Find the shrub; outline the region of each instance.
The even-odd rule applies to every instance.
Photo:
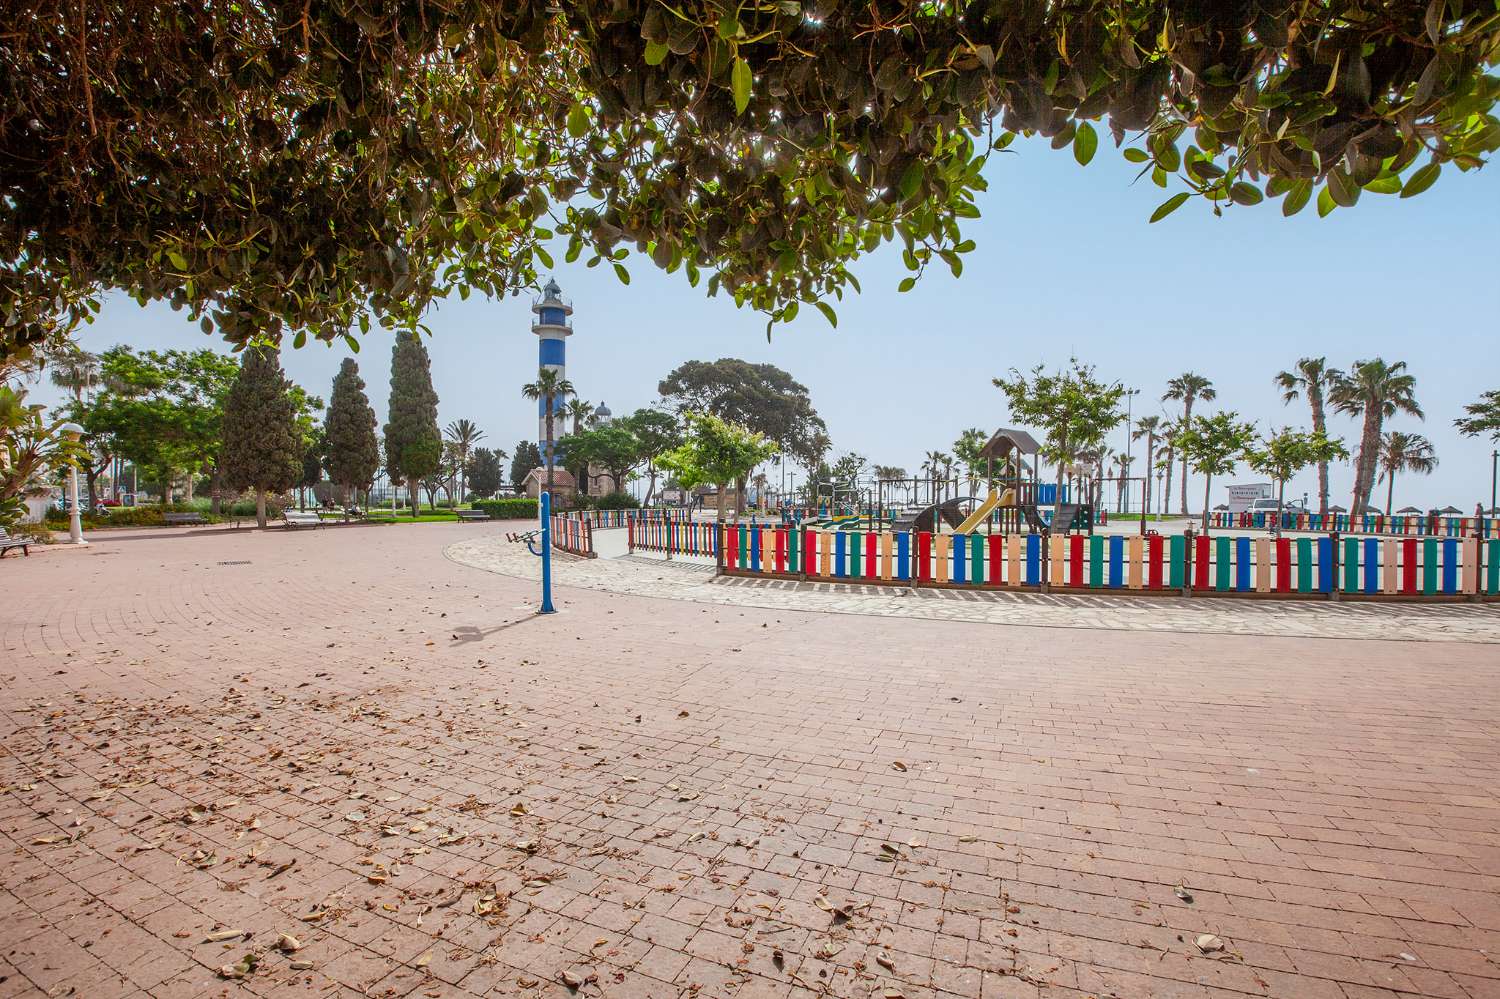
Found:
[[[10,528],[9,532],[12,538],[31,541],[36,544],[43,545],[55,543],[51,528],[42,523],[29,522],[18,524]]]
[[[622,491],[614,492],[597,497],[590,497],[592,507],[601,510],[626,509],[638,509],[640,505],[639,501],[630,494]]]
[[[501,498],[486,500],[477,500],[472,503],[473,508],[483,510],[493,519],[536,519],[538,515],[538,500],[529,498]]]

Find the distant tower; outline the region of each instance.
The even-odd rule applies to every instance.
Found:
[[[539,339],[538,370],[552,370],[557,372],[559,379],[565,379],[565,341],[572,333],[571,320],[572,307],[562,296],[561,290],[553,277],[543,288],[541,297],[533,302],[532,311],[538,315],[532,329]],[[544,463],[548,465],[555,464],[554,455],[547,452],[546,431],[546,400],[541,398],[538,402],[539,415],[538,440]],[[554,436],[561,437],[565,432],[562,413],[564,400],[560,397],[554,399]]]

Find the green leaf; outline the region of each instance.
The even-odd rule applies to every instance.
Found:
[[[737,18],[731,14],[726,14],[718,21],[717,30],[719,37],[727,41],[731,41],[743,35],[743,30]]]
[[[920,186],[923,178],[923,165],[921,159],[916,159],[911,162],[903,173],[899,183],[899,190],[903,201],[909,199],[916,193]]]
[[[1400,195],[1402,199],[1418,195],[1431,187],[1438,177],[1441,170],[1441,164],[1435,161],[1431,161],[1411,174],[1404,184]]]
[[[916,281],[915,277],[908,276],[901,281],[898,286],[898,292],[903,293],[908,292],[914,288]]]
[[[1262,192],[1254,185],[1247,182],[1237,182],[1230,187],[1230,197],[1235,203],[1248,206],[1260,203],[1263,198]]]
[[[293,345],[294,349],[301,349],[306,344],[307,335],[305,330],[298,330],[293,340]]]
[[[173,267],[180,271],[186,271],[188,267],[187,259],[181,254],[174,250],[168,250],[168,256],[169,260]]]
[[[1282,214],[1287,217],[1293,216],[1302,210],[1310,199],[1312,188],[1310,180],[1303,179],[1296,182],[1288,192],[1282,204]]]
[[[731,83],[737,114],[743,114],[747,107],[751,96],[753,81],[753,75],[748,63],[744,58],[736,56],[731,73]]]
[[[838,323],[836,313],[830,306],[823,302],[819,302],[814,303],[833,327],[837,328]]]
[[[1341,170],[1334,170],[1328,175],[1327,184],[1327,189],[1334,203],[1341,207],[1353,207],[1358,199],[1361,189],[1358,185],[1354,184],[1351,178]]]
[[[582,138],[589,132],[591,121],[588,109],[581,103],[575,103],[568,112],[566,123],[569,134],[574,138]]]
[[[1190,195],[1186,192],[1180,192],[1161,204],[1151,216],[1149,222],[1154,223],[1168,216],[1186,202]]]
[[[1399,177],[1392,175],[1379,176],[1364,185],[1364,190],[1377,194],[1399,194],[1402,190],[1402,183]]]
[[[1150,159],[1150,155],[1143,150],[1136,147],[1127,147],[1123,152],[1123,156],[1128,162],[1135,163],[1144,163]]]
[[[628,271],[622,264],[616,263],[614,269],[619,279],[623,284],[628,286],[630,283],[630,276]]]
[[[1329,214],[1337,207],[1337,203],[1333,195],[1329,185],[1326,184],[1320,191],[1317,200],[1317,209],[1319,217],[1325,217]]]
[[[1081,165],[1087,165],[1091,160],[1096,152],[1098,140],[1097,134],[1093,127],[1087,122],[1080,122],[1077,128],[1073,144],[1074,159]]]
[[[553,257],[541,246],[539,245],[535,247],[536,254],[541,260],[544,266],[549,269],[554,267]]]
[[[664,60],[669,51],[667,43],[647,42],[645,49],[645,61],[648,66],[659,66]]]

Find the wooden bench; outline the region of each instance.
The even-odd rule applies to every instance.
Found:
[[[207,523],[201,513],[194,512],[168,512],[163,514],[163,521],[168,526],[191,525],[201,525]]]
[[[465,510],[462,509],[455,511],[459,521],[480,520],[487,520],[491,519],[489,513],[484,510]]]
[[[23,557],[29,557],[29,547],[32,542],[24,538],[12,538],[4,527],[0,527],[0,557],[4,557],[5,553],[14,548],[18,548],[22,551]]]
[[[323,520],[316,511],[303,511],[283,510],[283,520],[287,528],[294,528],[304,526],[321,526]]]

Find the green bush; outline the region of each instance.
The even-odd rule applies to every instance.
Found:
[[[42,523],[21,523],[10,527],[9,532],[10,536],[15,539],[28,540],[36,544],[42,545],[55,543],[51,528]]]
[[[636,498],[628,493],[622,491],[614,492],[597,497],[589,497],[591,508],[602,510],[627,509],[639,509],[640,503]]]
[[[538,501],[530,498],[501,498],[486,500],[477,500],[472,504],[473,508],[483,510],[493,519],[536,519],[538,515]]]

